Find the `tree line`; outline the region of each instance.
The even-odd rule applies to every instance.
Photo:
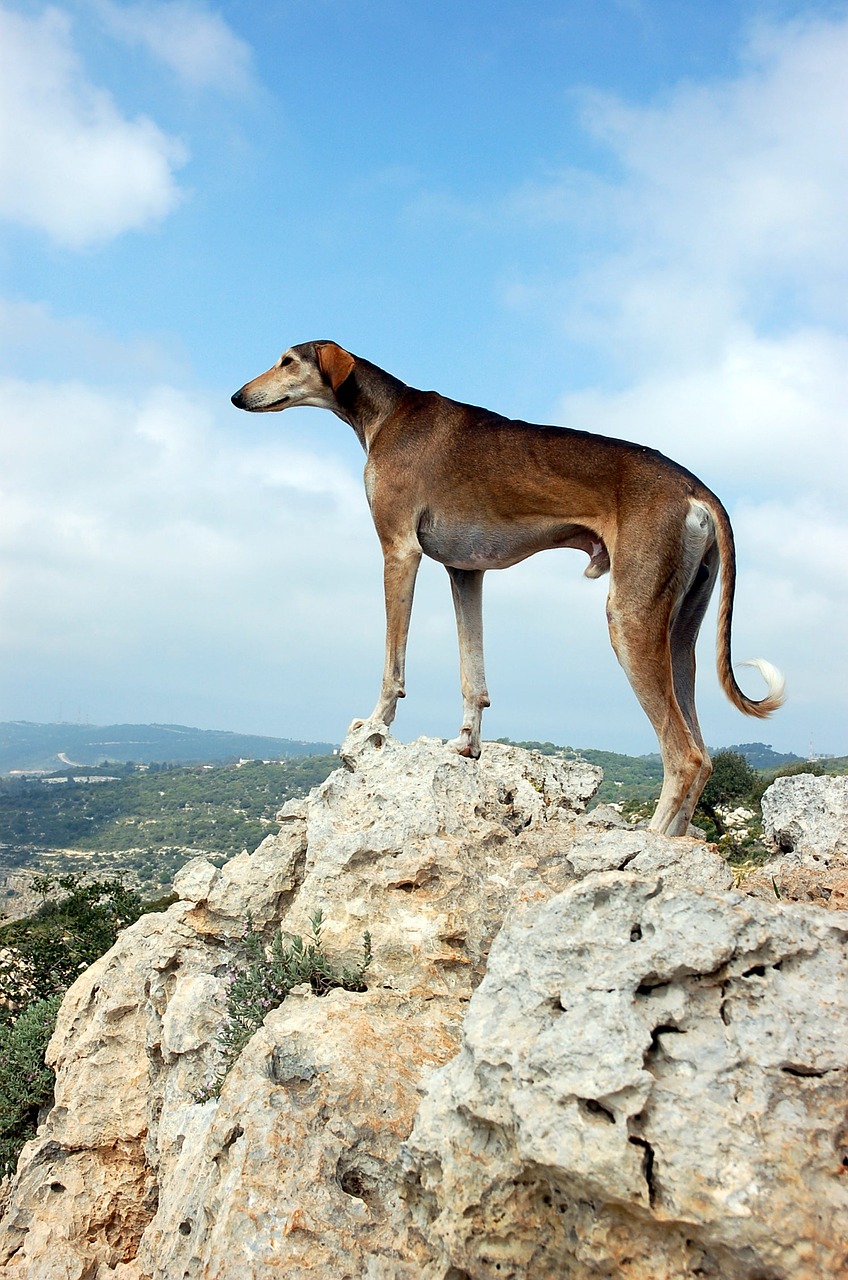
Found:
[[[323,781],[338,764],[338,758],[332,755],[301,758],[270,764],[255,760],[241,765],[127,769],[115,780],[75,783],[74,776],[95,777],[97,770],[65,770],[60,776],[69,778],[66,783],[29,778],[0,778],[0,840],[6,861],[20,861],[28,851],[51,849],[87,850],[98,852],[141,850],[156,853],[167,849],[188,848],[228,855],[254,848],[266,835],[277,830],[275,815],[286,801]]]

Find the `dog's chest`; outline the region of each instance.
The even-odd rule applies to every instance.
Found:
[[[477,521],[425,515],[418,525],[418,539],[423,552],[429,557],[452,568],[478,570],[506,568],[555,543],[551,541],[551,532],[519,525],[489,524]]]

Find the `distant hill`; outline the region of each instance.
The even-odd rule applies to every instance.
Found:
[[[336,744],[266,737],[214,730],[202,730],[180,725],[147,725],[131,724],[100,726],[65,723],[39,724],[28,722],[2,722],[0,726],[0,774],[21,770],[57,771],[66,765],[92,766],[104,763],[162,763],[185,764],[222,763],[241,759],[283,759],[330,754]]]
[[[745,758],[752,768],[759,770],[770,770],[801,761],[803,758],[792,753],[780,753],[773,750],[769,744],[756,743],[737,744],[721,749],[738,753]],[[715,750],[711,748],[711,754],[715,754]]]

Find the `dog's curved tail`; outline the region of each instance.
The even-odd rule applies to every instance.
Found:
[[[736,560],[734,536],[726,511],[717,499],[710,501],[700,498],[709,511],[712,518],[720,560],[721,570],[716,656],[718,677],[726,695],[738,710],[747,715],[764,719],[785,703],[785,679],[777,668],[762,658],[752,659],[739,665],[757,667],[767,686],[766,696],[756,701],[744,693],[735,679],[731,658],[731,631],[736,579]]]

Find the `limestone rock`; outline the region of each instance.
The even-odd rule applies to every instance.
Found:
[[[268,838],[256,853],[273,855],[280,840],[302,839],[306,852],[301,886],[286,920],[286,929],[306,935],[311,911],[324,911],[328,944],[349,953],[358,947],[366,927],[375,941],[375,959],[371,978],[416,995],[468,995],[482,974],[489,945],[516,890],[549,864],[560,864],[574,834],[574,821],[601,782],[601,771],[583,761],[564,761],[496,743],[486,743],[479,762],[460,757],[439,740],[423,738],[404,746],[369,722],[342,745],[343,765],[305,800],[297,800],[282,810],[287,822],[280,836]]]
[[[492,945],[487,974],[468,1007],[460,1055],[432,1075],[407,1148],[408,1196],[413,1219],[437,1255],[426,1277],[466,1276],[473,1280],[520,1280],[564,1276],[684,1280],[688,1278],[802,1280],[842,1274],[848,1249],[848,1133],[845,1122],[848,1051],[848,930],[833,917],[804,908],[767,906],[736,893],[713,894],[623,872],[602,872],[551,898],[518,908]]]
[[[524,883],[547,873],[569,877],[563,853],[574,837],[575,819],[599,783],[600,770],[487,743],[481,762],[462,760],[439,741],[422,740],[405,748],[372,726],[345,744],[344,766],[305,799],[285,808],[281,833],[217,869],[201,858],[186,865],[175,881],[181,900],[163,914],[143,917],[68,991],[48,1054],[57,1071],[54,1108],[23,1153],[0,1228],[0,1272],[6,1280],[172,1279],[185,1259],[186,1276],[244,1272],[244,1255],[228,1254],[203,1207],[207,1202],[235,1234],[253,1232],[264,1259],[286,1259],[286,1274],[297,1275],[310,1249],[317,1260],[310,1274],[348,1275],[368,1253],[373,1267],[389,1248],[399,1171],[391,1155],[411,1126],[421,1074],[456,1051],[462,1015],[508,904]],[[196,1101],[218,1070],[227,978],[249,917],[269,935],[279,925],[291,933],[308,933],[310,914],[319,906],[326,912],[328,952],[341,957],[359,947],[365,927],[374,934],[375,960],[367,995],[289,1001],[269,1019],[234,1069],[218,1103]],[[305,1142],[307,1100],[315,1133]],[[422,1249],[407,1241],[409,1267]],[[220,1201],[216,1189],[226,1169],[228,1181]],[[250,1138],[242,1143],[232,1136],[240,1127]]]
[[[799,902],[830,910],[848,911],[848,855],[832,854],[826,861],[813,866],[787,864],[783,857],[771,860],[745,878],[742,886],[747,894],[765,901]]]
[[[831,855],[848,855],[848,777],[816,776],[808,774],[777,778],[765,792],[762,802],[764,841],[771,841],[783,855],[794,855],[792,860],[796,865],[817,862],[826,864]]]
[[[692,837],[684,836],[671,840],[645,829],[637,828],[624,831],[614,829],[594,835],[587,835],[577,840],[564,859],[576,877],[583,877],[593,871],[626,869],[645,875],[662,874],[664,884],[684,885],[693,884],[716,889],[730,889],[733,885],[733,876],[725,860],[716,854],[714,847]]]
[[[228,1077],[220,1099],[196,1110],[190,1139],[162,1177],[159,1211],[144,1236],[137,1260],[141,1274],[164,1278],[194,1274],[216,1280],[244,1280],[246,1263],[254,1277],[278,1274],[352,1280],[366,1274],[366,1263],[397,1261],[397,1241],[405,1232],[395,1170],[398,1144],[410,1129],[420,1097],[419,1083],[429,1067],[445,1060],[455,1049],[455,1037],[415,1001],[402,1001],[384,991],[355,994],[337,991],[322,1000],[294,995],[270,1015]],[[428,1259],[430,1251],[407,1238],[406,1264]]]
[[[832,910],[848,910],[848,777],[797,775],[776,779],[763,795],[763,821],[764,843],[774,846],[775,856],[744,880],[744,888],[747,893],[766,901],[802,902]]]

